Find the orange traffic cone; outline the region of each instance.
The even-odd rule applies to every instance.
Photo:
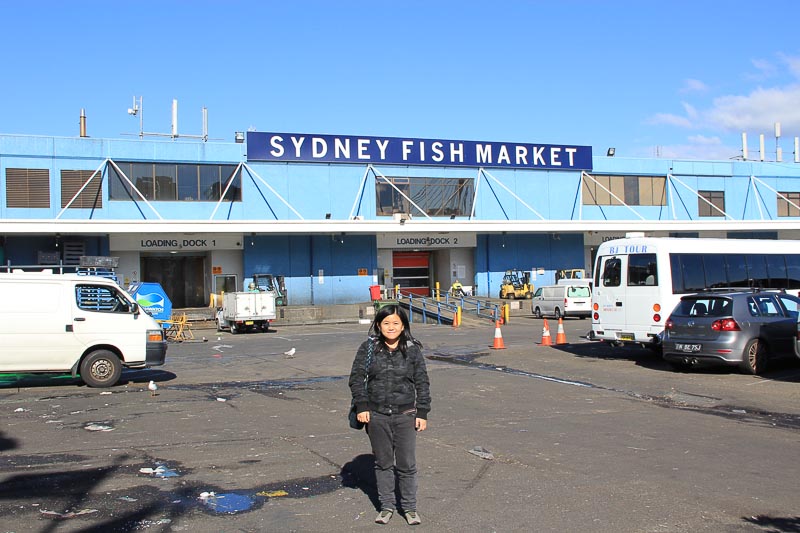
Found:
[[[558,318],[558,326],[555,345],[567,344],[566,334],[564,330],[562,318]]]
[[[552,341],[550,332],[547,321],[548,320],[544,319],[543,330],[541,345],[544,346],[552,346]]]
[[[505,349],[504,342],[502,336],[500,325],[497,321],[496,324],[493,345],[489,348],[496,349]]]

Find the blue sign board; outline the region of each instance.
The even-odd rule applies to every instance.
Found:
[[[149,314],[157,320],[170,320],[172,313],[172,305],[171,301],[160,284],[155,282],[135,282],[128,287],[128,292],[139,305],[141,309]]]
[[[514,168],[519,169],[570,170],[592,170],[592,146],[450,140],[385,137],[330,135],[287,133],[247,132],[247,160],[251,161],[410,165]]]

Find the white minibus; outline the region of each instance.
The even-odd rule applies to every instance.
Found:
[[[752,288],[797,290],[800,286],[800,241],[755,239],[660,238],[636,235],[603,243],[598,249],[595,263],[592,296],[592,335],[595,339],[617,343],[636,342],[656,347],[660,344],[665,322],[682,295],[717,289],[744,289]]]
[[[110,279],[93,275],[55,274],[50,270],[39,272],[26,272],[0,273],[0,338],[3,342],[0,357],[0,372],[67,373],[78,376],[88,385],[94,387],[111,387],[119,380],[123,367],[140,368],[164,365],[167,347],[163,328],[135,302],[131,296]]]

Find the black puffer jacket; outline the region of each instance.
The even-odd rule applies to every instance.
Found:
[[[406,356],[400,350],[390,351],[380,340],[368,340],[361,344],[354,360],[349,380],[349,384],[358,412],[373,411],[385,414],[394,414],[416,408],[418,418],[426,419],[431,407],[430,387],[424,358],[419,347],[409,341]],[[368,372],[367,386],[365,391],[364,381],[368,342],[373,344],[374,348]]]

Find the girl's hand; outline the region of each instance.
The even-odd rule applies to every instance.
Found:
[[[417,418],[416,419],[415,425],[416,431],[424,431],[427,427],[427,419]]]

